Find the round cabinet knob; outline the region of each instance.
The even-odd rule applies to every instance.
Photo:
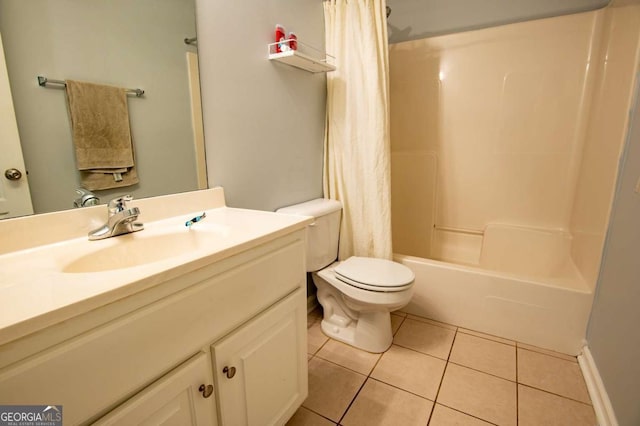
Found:
[[[213,385],[209,384],[210,385],[201,384],[199,388],[199,391],[202,392],[203,397],[206,398],[210,397],[212,395],[213,391]]]
[[[236,373],[236,369],[235,367],[231,367],[225,366],[222,371],[226,374],[226,377],[230,379],[234,377]]]
[[[5,170],[5,174],[4,172],[5,177],[9,180],[17,181],[18,180],[22,177],[22,171],[21,173],[18,169],[12,168]]]

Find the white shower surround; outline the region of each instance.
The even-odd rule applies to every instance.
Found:
[[[390,49],[392,109],[392,182],[394,259],[412,269],[416,275],[415,294],[406,312],[569,354],[581,353],[597,279],[621,149],[628,129],[627,112],[631,102],[638,61],[640,1],[614,2],[603,10],[391,45]]]

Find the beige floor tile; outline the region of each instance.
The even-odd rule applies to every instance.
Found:
[[[559,358],[569,361],[576,362],[577,364],[577,357],[557,352],[553,351],[522,343],[517,343],[518,348],[526,349],[537,352],[545,354]]]
[[[407,318],[402,324],[395,336],[393,341],[395,344],[446,360],[449,354],[455,334],[454,330]]]
[[[316,354],[316,356],[335,363],[352,370],[365,375],[369,375],[382,354],[375,354],[361,350],[337,341],[330,339]]]
[[[321,306],[319,305],[317,305],[312,311],[308,313],[308,317],[321,318],[323,317],[323,311]]]
[[[591,405],[585,404],[522,385],[518,385],[518,417],[520,426],[537,426],[541,425],[550,426],[592,426],[596,424],[595,414]]]
[[[583,376],[578,364],[551,356],[523,349],[518,348],[517,353],[518,361],[518,382],[526,385],[573,399],[590,404],[591,403]]]
[[[449,363],[438,396],[437,402],[486,421],[500,425],[515,425],[517,417],[516,409],[516,384],[512,382],[464,367]]]
[[[323,417],[301,406],[292,417],[286,424],[286,426],[335,426],[335,423],[330,421]]]
[[[456,326],[445,323],[430,319],[410,314],[407,314],[407,318],[426,323],[438,326],[452,330],[456,330],[457,328]]]
[[[395,426],[401,425],[406,426],[423,426],[427,424],[433,403],[417,396],[372,379],[368,379],[344,418],[340,423],[345,426],[380,426],[384,425]]]
[[[315,325],[316,323],[320,323],[321,322],[323,318],[322,311],[318,309],[316,309],[307,314],[307,327],[308,329]]]
[[[371,375],[375,379],[416,394],[434,401],[445,369],[446,361],[408,349],[400,347],[396,345],[392,345],[390,349],[384,353]]]
[[[309,354],[314,354],[330,339],[321,331],[321,323],[319,320],[309,327],[307,331],[307,350]]]
[[[489,426],[492,424],[460,412],[438,404],[435,405],[435,406],[429,422],[429,426]]]
[[[517,344],[512,340],[511,340],[496,336],[480,332],[462,328],[458,328],[458,332],[475,336],[480,337],[494,341],[514,346]]]
[[[404,316],[400,316],[395,314],[390,314],[391,320],[392,334],[395,335],[405,318]]]
[[[351,402],[366,379],[366,376],[354,372],[345,368],[315,357],[309,363],[308,371],[309,377],[309,395],[303,403],[303,406],[330,419],[335,422],[339,421]]]
[[[449,360],[449,361],[509,380],[516,381],[516,347],[478,337],[462,333],[458,333],[456,336]]]

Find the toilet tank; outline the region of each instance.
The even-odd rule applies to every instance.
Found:
[[[290,206],[281,208],[275,211],[279,213],[298,215],[311,216],[315,218],[315,221],[309,225],[307,234],[306,263],[307,271],[312,272],[317,271],[332,263],[337,259],[342,205],[339,201],[321,198]]]

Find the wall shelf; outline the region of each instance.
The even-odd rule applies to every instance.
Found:
[[[324,54],[318,50],[299,41],[296,41],[298,46],[296,50],[289,49],[284,51],[278,52],[276,47],[279,43],[272,43],[268,45],[268,56],[269,60],[283,63],[313,73],[317,73],[334,71],[336,67],[328,62],[326,58],[334,58],[329,55]],[[287,48],[290,40],[286,40],[282,43],[287,43]]]

